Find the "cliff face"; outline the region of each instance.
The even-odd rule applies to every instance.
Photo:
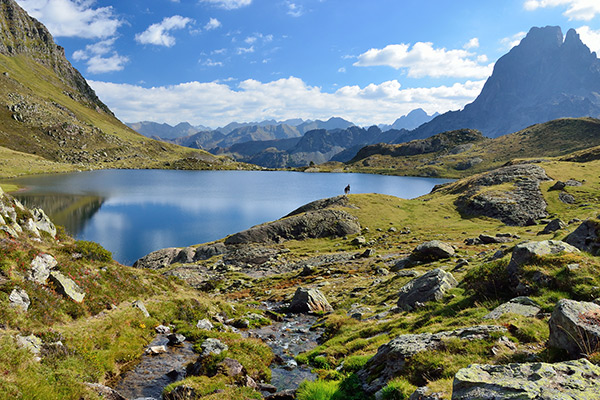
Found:
[[[90,107],[113,115],[109,108],[99,100],[94,91],[79,72],[74,68],[66,58],[62,47],[55,44],[52,36],[45,26],[34,18],[30,16],[13,0],[0,0],[0,54],[9,56],[24,55],[53,70],[62,82],[72,90],[69,96]]]
[[[445,113],[413,131],[411,138],[424,138],[446,130],[466,128],[481,130],[486,136],[495,137],[517,131],[531,125],[559,118],[570,117],[600,116],[600,60],[581,40],[575,30],[569,30],[564,40],[560,27],[551,27],[537,28],[533,27],[521,43],[497,61],[492,76],[487,80],[481,93],[471,104],[465,106],[464,110]]]

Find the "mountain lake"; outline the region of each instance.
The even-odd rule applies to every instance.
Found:
[[[337,173],[308,173],[280,171],[194,171],[151,170],[102,170],[74,173],[17,178],[9,182],[26,187],[13,195],[28,207],[40,207],[49,215],[55,224],[64,226],[68,233],[79,239],[97,242],[113,253],[114,259],[129,266],[139,258],[153,251],[168,247],[181,247],[213,241],[258,224],[278,219],[299,207],[314,200],[343,194],[346,185],[350,185],[351,193],[379,193],[410,199],[429,193],[434,186],[450,180],[429,178]]]

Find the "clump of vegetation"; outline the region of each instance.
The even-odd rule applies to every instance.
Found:
[[[112,253],[104,248],[100,245],[94,242],[81,240],[76,240],[74,244],[65,248],[66,251],[70,251],[71,253],[80,254],[84,258],[91,261],[110,262],[112,261]]]

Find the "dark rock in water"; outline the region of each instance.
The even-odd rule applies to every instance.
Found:
[[[454,193],[464,193],[457,199],[456,204],[459,211],[467,215],[480,216],[485,216],[498,219],[508,225],[524,226],[537,219],[548,216],[546,210],[547,205],[539,188],[539,182],[549,179],[541,166],[530,164],[520,164],[500,168],[485,174],[475,177],[455,186],[453,190]],[[493,190],[488,188],[505,183],[514,183],[513,188]]]
[[[469,341],[488,338],[492,334],[499,332],[505,332],[506,328],[499,326],[489,326],[484,325],[436,333],[408,334],[399,336],[388,343],[380,346],[376,354],[356,373],[362,384],[363,390],[370,394],[377,392],[386,385],[388,381],[401,375],[408,360],[416,354],[425,351],[434,350],[443,346],[443,341],[452,338]]]
[[[570,194],[565,192],[560,192],[562,193],[559,193],[558,197],[560,201],[566,204],[574,204],[576,201],[574,196]]]
[[[474,399],[483,400],[514,399],[533,400],[582,399],[597,399],[600,388],[600,368],[585,359],[552,364],[544,363],[531,363],[500,365],[489,365],[473,364],[466,368],[459,370],[455,376],[453,384],[452,400],[470,400]]]
[[[600,227],[600,222],[596,220],[586,220],[570,234],[565,238],[565,242],[569,243],[580,250],[585,251],[593,255],[598,255],[600,248],[600,239],[598,234]]]
[[[312,211],[316,211],[336,207],[349,207],[350,205],[348,197],[344,195],[340,195],[335,197],[317,200],[302,206],[288,214],[284,217],[288,217]]]
[[[317,312],[331,312],[333,309],[323,294],[318,289],[310,288],[298,288],[296,291],[289,307],[289,311],[298,313]]]
[[[359,233],[361,229],[357,218],[344,211],[324,209],[326,210],[313,211],[293,216],[276,221],[256,226],[228,237],[225,241],[225,245],[255,243],[279,243],[286,240],[302,240],[311,238],[340,237]]]
[[[538,235],[550,234],[561,229],[563,229],[567,226],[562,220],[558,219],[554,219],[545,226],[543,230],[538,233]]]
[[[433,240],[421,244],[416,247],[413,251],[410,256],[411,260],[426,262],[431,262],[451,257],[455,254],[455,252],[451,245],[438,240]]]
[[[596,352],[600,347],[600,306],[594,303],[586,302],[582,302],[566,299],[562,299],[557,304],[553,312],[549,322],[550,334],[548,344],[553,347],[565,350],[570,356],[575,358]]]
[[[454,278],[451,273],[438,269],[434,269],[408,283],[400,289],[399,296],[397,304],[400,309],[409,311],[415,308],[418,304],[422,304],[431,301],[440,301],[448,290],[457,286],[458,282]]]

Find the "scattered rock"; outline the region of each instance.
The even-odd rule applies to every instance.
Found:
[[[318,289],[310,288],[298,288],[295,293],[288,309],[290,312],[299,313],[331,312],[333,309],[323,294]]]
[[[446,292],[450,289],[455,287],[459,284],[451,274],[438,268],[430,271],[423,275],[411,281],[401,288],[399,294],[399,298],[397,304],[400,309],[409,311],[414,309],[419,303],[422,304],[431,301],[437,301],[441,300]]]
[[[443,346],[444,340],[455,338],[462,340],[475,340],[488,338],[493,333],[507,331],[503,326],[487,326],[483,325],[473,327],[436,333],[408,334],[399,336],[388,343],[380,346],[376,354],[357,373],[363,388],[367,393],[372,394],[384,387],[388,381],[400,375],[403,371],[407,360],[420,352],[438,349]]]
[[[107,386],[102,385],[97,383],[85,383],[85,385],[98,395],[101,399],[106,400],[128,400],[122,396],[119,392]]]
[[[596,220],[587,220],[582,223],[570,234],[565,239],[566,242],[580,250],[585,251],[593,255],[598,255],[600,248],[600,241],[598,233],[600,226],[600,221]]]
[[[410,259],[413,260],[425,262],[431,262],[451,257],[455,254],[455,252],[452,246],[448,244],[438,240],[433,240],[421,244],[416,247],[410,255]]]
[[[423,386],[425,387],[420,387],[415,390],[408,399],[409,400],[441,400],[443,399],[443,395],[439,393],[432,392],[427,386]]]
[[[563,190],[566,186],[565,182],[560,181],[556,181],[548,190],[549,191]]]
[[[514,240],[512,237],[502,236],[493,236],[482,234],[480,234],[478,238],[481,244],[491,244],[508,243],[513,241]]]
[[[543,230],[538,233],[538,235],[550,234],[561,229],[564,229],[567,225],[560,219],[554,219],[545,226]]]
[[[366,244],[366,240],[365,237],[361,236],[357,236],[359,237],[354,238],[351,243],[353,245],[362,245]]]
[[[169,334],[170,332],[170,328],[166,326],[162,325],[159,325],[155,327],[155,332],[159,334]]]
[[[564,192],[560,192],[558,196],[558,199],[562,202],[566,204],[575,204],[576,201],[574,196],[568,193]]]
[[[22,309],[25,313],[27,311],[31,303],[30,299],[28,295],[25,290],[18,288],[14,288],[9,297],[9,302],[10,306]]]
[[[375,250],[370,248],[368,249],[367,249],[357,257],[361,258],[367,258],[371,257],[375,255]]]
[[[186,339],[187,338],[183,335],[174,333],[172,333],[167,336],[168,342],[169,345],[174,346],[182,344]]]
[[[159,345],[157,346],[151,346],[146,349],[146,352],[147,354],[156,355],[164,353],[168,352],[167,351],[167,347],[164,345]]]
[[[203,320],[199,320],[196,325],[196,328],[204,330],[212,330],[213,328],[213,324],[207,319],[201,319]]]
[[[29,350],[33,355],[39,355],[42,349],[42,344],[43,344],[41,339],[34,335],[24,336],[18,334],[16,337],[17,345],[22,348]]]
[[[529,317],[533,317],[537,315],[541,310],[539,306],[532,300],[530,298],[521,296],[513,299],[506,303],[500,305],[482,318],[487,319],[498,319],[503,315],[508,313],[512,313]]]
[[[50,279],[55,285],[57,291],[63,295],[70,298],[76,302],[80,303],[84,300],[85,294],[81,288],[70,278],[64,275],[58,271],[50,271]]]
[[[578,399],[597,399],[600,388],[600,367],[596,366],[585,359],[552,364],[542,363],[531,363],[500,365],[489,365],[473,364],[458,371],[454,378],[452,400],[469,400],[473,399],[484,400],[509,399],[537,400]]]
[[[146,318],[150,317],[150,315],[146,308],[144,304],[141,300],[136,300],[132,302],[132,307],[137,308],[141,311]]]
[[[201,358],[207,357],[211,355],[218,355],[222,352],[228,350],[228,346],[217,339],[213,338],[208,338],[202,342],[201,347],[202,349]]]
[[[571,357],[578,357],[596,352],[600,347],[600,306],[594,303],[586,302],[580,302],[567,299],[563,299],[558,302],[553,311],[549,324],[550,332],[549,345],[560,349],[566,350]]]
[[[296,394],[295,390],[289,389],[288,390],[284,390],[264,397],[264,400],[295,400],[296,398]]]
[[[42,254],[34,258],[31,263],[31,268],[27,277],[27,279],[40,284],[45,284],[50,275],[51,270],[57,266],[58,262],[54,257],[49,254]]]

